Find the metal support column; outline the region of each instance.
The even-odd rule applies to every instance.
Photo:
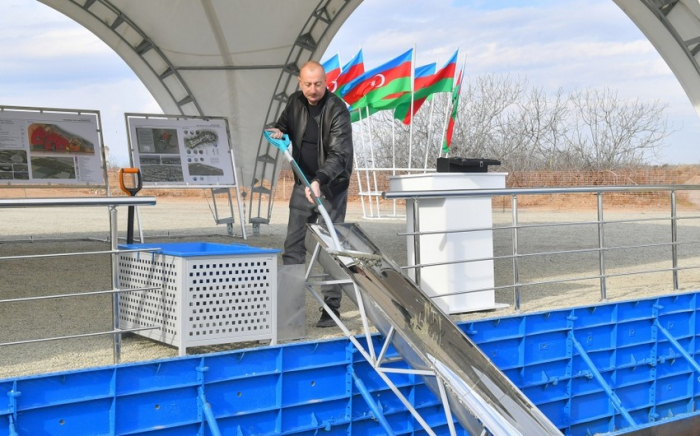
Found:
[[[514,310],[517,312],[521,310],[521,296],[519,282],[518,232],[518,222],[517,195],[512,195],[511,201],[512,213],[512,249],[513,255],[512,259],[513,281],[514,303]]]
[[[606,278],[606,274],[604,248],[605,247],[604,236],[603,193],[601,192],[597,192],[597,212],[598,244],[600,284],[601,301],[607,301]]]
[[[420,201],[416,198],[412,198],[413,204],[413,228],[412,230],[414,234],[413,236],[414,256],[414,265],[421,265],[420,246]],[[415,282],[420,289],[421,286],[421,267],[416,267],[414,271]]]
[[[121,338],[119,318],[119,295],[117,291],[119,288],[119,262],[117,224],[117,209],[115,205],[109,206],[110,226],[111,262],[111,268],[112,288],[114,292],[112,296],[113,308],[113,329],[115,332],[113,336],[113,360],[115,364],[120,363],[121,353]]]
[[[678,251],[677,216],[677,204],[676,191],[672,189],[671,194],[671,241],[673,277],[673,289],[677,292],[679,289],[678,264]]]

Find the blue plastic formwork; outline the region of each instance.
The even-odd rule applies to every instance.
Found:
[[[381,413],[397,435],[425,435],[415,420],[347,339],[335,339],[131,364],[56,374],[0,380],[0,430],[0,436],[9,435],[270,435],[386,435],[374,414]],[[567,435],[615,435],[694,416],[700,390],[698,356],[698,292],[656,298],[573,308],[462,323],[460,327],[505,374]],[[449,434],[443,407],[417,375],[388,374],[438,435]],[[392,349],[388,355],[397,367],[406,367]],[[459,436],[468,434],[457,425]]]
[[[39,376],[0,380],[0,395],[7,400],[0,401],[0,435],[147,435],[151,436],[172,435],[382,435],[387,434],[374,417],[370,403],[385,416],[397,435],[424,435],[422,428],[346,338],[312,343],[301,343],[188,357]],[[390,378],[439,435],[447,435],[449,431],[441,404],[416,375],[390,374]],[[361,380],[361,387],[373,399],[369,403],[354,380],[353,373]],[[403,361],[397,361],[394,366],[405,368]],[[393,350],[388,358],[398,359]],[[461,429],[458,435],[468,435]]]
[[[639,427],[695,414],[700,394],[700,367],[697,362],[700,349],[697,336],[700,332],[698,317],[698,293],[687,293],[642,300],[605,304],[466,323],[460,326],[479,347],[540,409],[566,435],[623,434]]]

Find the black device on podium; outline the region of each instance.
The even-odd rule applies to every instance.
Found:
[[[437,158],[437,172],[488,172],[488,165],[501,165],[500,161],[491,159],[473,158],[449,157],[445,158]]]

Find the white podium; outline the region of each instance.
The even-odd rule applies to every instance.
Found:
[[[429,295],[440,308],[450,314],[492,309],[507,306],[495,303],[494,286],[494,263],[491,259],[471,262],[426,267],[422,268],[420,288]],[[492,199],[488,197],[453,197],[449,198],[428,198],[419,200],[419,224],[421,232],[430,232],[486,228],[492,228]],[[493,258],[493,233],[490,229],[469,232],[451,233],[420,236],[420,264]],[[487,172],[481,173],[459,173],[449,172],[390,177],[389,184],[391,192],[505,188],[506,173]],[[415,265],[414,236],[407,235],[407,265]],[[407,232],[414,232],[413,201],[406,200]],[[409,274],[415,281],[415,270],[410,268]]]

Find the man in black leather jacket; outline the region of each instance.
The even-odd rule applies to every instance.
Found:
[[[274,128],[270,129],[274,138],[281,138],[284,133],[289,135],[292,145],[292,155],[309,181],[316,197],[323,197],[331,219],[334,223],[344,222],[347,203],[347,192],[353,165],[353,153],[352,130],[349,111],[343,100],[327,90],[324,69],[318,62],[309,61],[300,69],[299,82],[300,90],[291,95]],[[315,223],[319,217],[308,190],[295,174],[295,183],[289,202],[290,213],[283,257],[283,265],[305,264],[306,249],[304,243],[308,223]],[[342,292],[338,286],[324,292],[324,301],[338,316]],[[322,308],[322,315],[317,327],[329,327],[336,324]]]

